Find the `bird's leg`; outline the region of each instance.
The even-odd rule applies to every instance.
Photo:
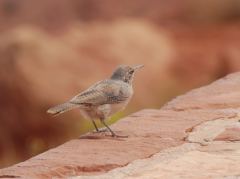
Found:
[[[92,122],[96,130],[96,132],[99,132],[99,130],[94,120],[92,120]]]
[[[96,133],[105,132],[108,130],[106,129],[98,129],[98,128],[94,120],[92,120],[92,122],[95,128],[96,132]]]
[[[111,129],[105,122],[105,121],[101,119],[102,120],[100,120],[103,125],[109,130],[113,138],[114,137],[120,137],[125,138],[129,136],[121,136],[114,133]]]
[[[100,120],[103,125],[109,130],[113,137],[116,136],[116,135],[105,122],[104,120]]]

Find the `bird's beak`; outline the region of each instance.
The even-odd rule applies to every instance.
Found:
[[[134,66],[133,69],[136,70],[137,70],[144,67],[144,65],[136,65],[138,66]]]

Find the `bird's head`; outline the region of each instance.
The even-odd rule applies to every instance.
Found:
[[[126,65],[122,65],[118,67],[113,73],[111,77],[111,79],[124,81],[125,82],[131,84],[133,80],[134,74],[137,70],[143,67],[145,65],[139,65],[132,67]]]

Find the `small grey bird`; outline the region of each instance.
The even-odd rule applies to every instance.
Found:
[[[111,135],[116,137],[119,136],[115,134],[105,122],[106,118],[107,119],[115,113],[124,109],[130,100],[133,94],[133,90],[132,85],[134,74],[137,70],[143,67],[143,65],[138,65],[134,67],[127,66],[125,65],[121,65],[115,70],[110,78],[102,81],[98,82],[86,90],[74,97],[69,101],[51,108],[47,112],[54,115],[60,114],[66,112],[75,108],[79,108],[81,113],[83,117],[91,120],[97,132],[102,132],[98,128],[95,122],[96,119],[100,119],[101,123],[111,132]]]

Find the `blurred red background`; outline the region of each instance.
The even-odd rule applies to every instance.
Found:
[[[159,108],[170,99],[191,89],[208,83],[240,69],[240,2],[236,0],[214,0],[210,1],[204,0],[136,0],[128,1],[106,0],[102,1],[94,0],[43,0],[39,1],[25,0],[1,0],[0,5],[0,119],[0,166],[4,167],[26,159],[77,136],[92,129],[91,123],[83,119],[77,111],[70,112],[54,119],[44,112],[51,106],[63,102],[80,92],[96,81],[107,78],[118,64],[144,64],[145,68],[136,75],[134,84],[135,95],[127,110],[115,117],[111,122],[115,121],[119,117],[144,108]]]

